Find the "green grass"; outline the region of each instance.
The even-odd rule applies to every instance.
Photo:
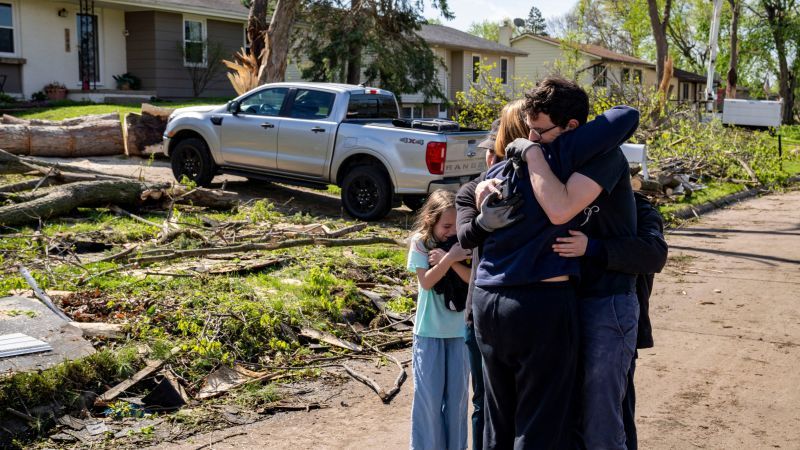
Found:
[[[691,197],[686,197],[676,202],[658,206],[660,211],[664,216],[669,216],[682,209],[689,206],[699,205],[710,201],[717,200],[731,194],[739,192],[744,189],[744,185],[727,182],[719,182],[713,181],[706,184],[708,188],[694,192]]]
[[[130,105],[100,104],[94,103],[64,101],[48,107],[39,108],[35,108],[16,114],[17,117],[28,119],[62,120],[87,115],[112,113],[116,112],[122,115],[129,112],[140,112],[141,108],[140,104]],[[209,105],[217,105],[225,103],[229,99],[225,98],[204,98],[177,102],[150,102],[155,105],[170,108],[178,108],[190,106]]]
[[[800,174],[800,160],[792,160],[790,161],[785,161],[781,164],[783,164],[783,170],[791,175],[795,175]]]

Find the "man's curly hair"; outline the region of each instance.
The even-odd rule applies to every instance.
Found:
[[[534,118],[540,113],[544,113],[549,116],[554,125],[564,128],[572,118],[577,120],[581,126],[585,124],[588,118],[589,100],[586,92],[574,82],[555,76],[549,76],[540,81],[537,86],[525,95],[524,113]]]

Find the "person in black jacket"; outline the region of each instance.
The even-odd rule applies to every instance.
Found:
[[[663,235],[663,219],[645,196],[636,191],[635,198],[637,217],[637,235],[633,237],[619,237],[602,240],[589,238],[579,231],[570,231],[571,236],[557,239],[558,243],[553,246],[554,251],[565,257],[584,257],[594,259],[596,265],[612,270],[636,275],[636,291],[640,309],[636,349],[653,347],[652,327],[649,316],[649,299],[653,288],[654,274],[662,271],[667,259],[668,247]],[[623,403],[623,419],[626,437],[626,446],[628,450],[637,450],[637,436],[634,418],[635,405],[634,376],[636,353],[628,371],[628,386]]]

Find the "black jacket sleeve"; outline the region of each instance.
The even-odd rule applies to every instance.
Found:
[[[475,220],[479,213],[475,203],[475,189],[479,183],[483,180],[485,175],[482,175],[461,187],[457,194],[455,199],[457,215],[457,235],[459,242],[464,249],[472,249],[477,247],[482,244],[490,233],[478,226]]]
[[[637,237],[622,237],[603,240],[601,244],[605,250],[604,255],[607,259],[607,269],[632,274],[647,274],[660,272],[666,263],[668,247],[663,235],[663,220],[660,214],[652,205],[646,197],[639,193],[635,193],[637,212]]]

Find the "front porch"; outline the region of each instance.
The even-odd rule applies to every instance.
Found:
[[[75,101],[87,101],[97,103],[124,104],[133,104],[151,101],[151,98],[158,96],[155,90],[128,90],[106,89],[95,89],[86,91],[78,90],[70,90],[67,95],[67,99]]]

